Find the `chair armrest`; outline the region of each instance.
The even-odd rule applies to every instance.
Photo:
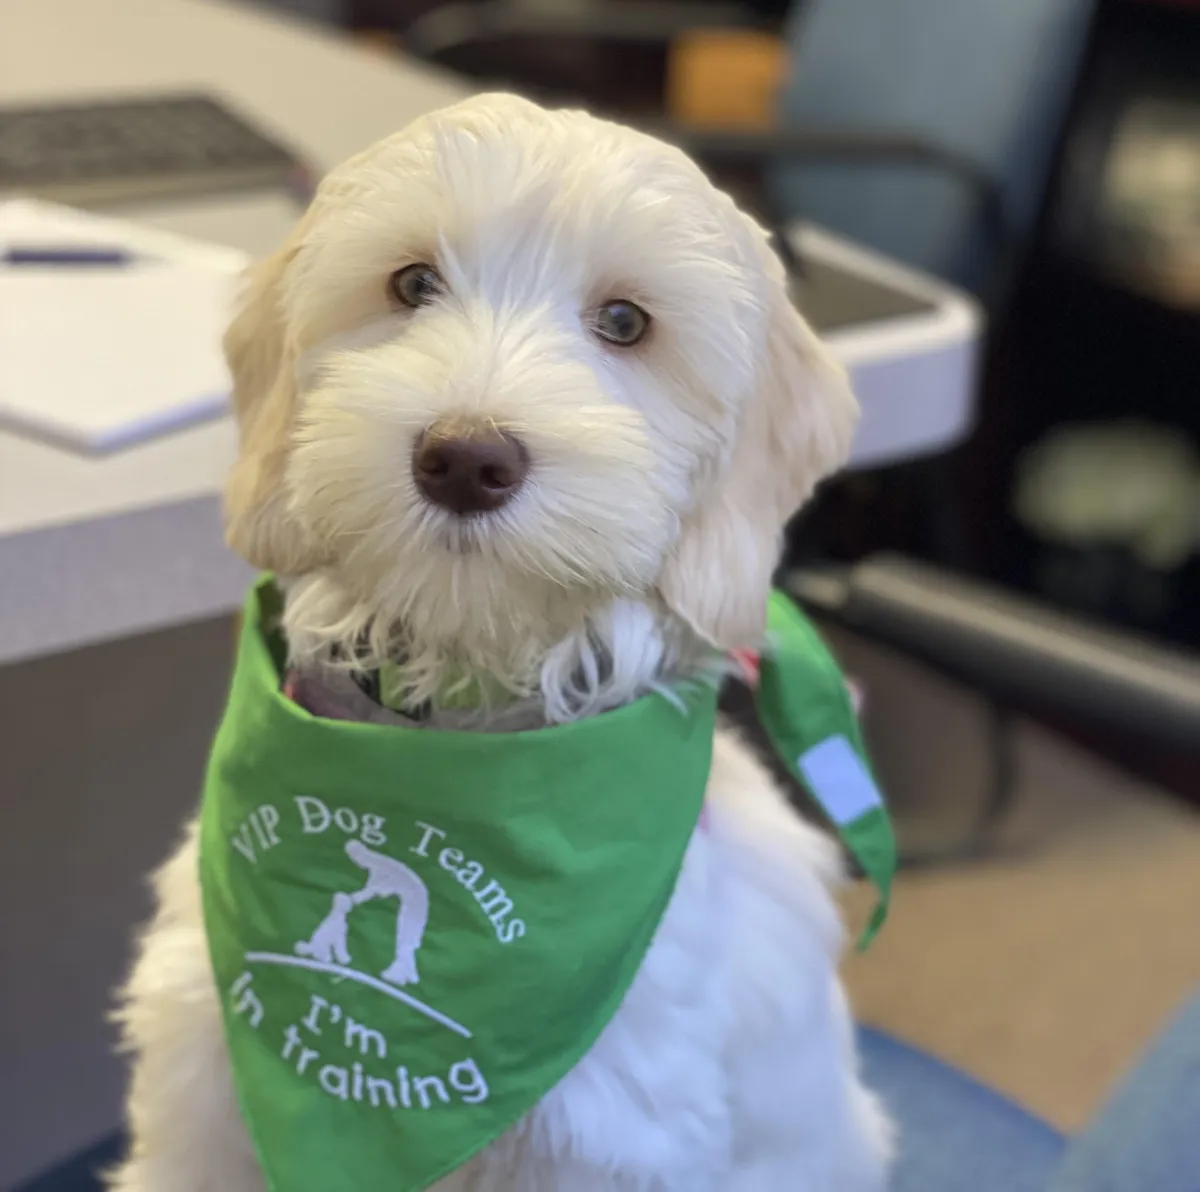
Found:
[[[799,161],[856,166],[886,163],[909,164],[949,175],[973,195],[992,246],[999,251],[1007,250],[1014,239],[999,186],[987,170],[967,155],[907,133],[860,129],[817,128],[800,126],[755,130],[695,128],[680,124],[643,125],[644,130],[674,144],[702,162],[726,166],[780,164]]]
[[[512,37],[529,38],[565,37],[657,45],[695,28],[719,28],[778,32],[779,22],[737,4],[693,4],[656,0],[576,6],[569,4],[532,10],[504,0],[493,0],[480,4],[453,3],[432,10],[411,23],[401,34],[405,47],[418,56],[432,61],[456,49]]]
[[[694,4],[647,0],[531,10],[505,0],[489,0],[481,4],[454,3],[431,10],[408,26],[400,36],[414,55],[433,62],[454,49],[510,38],[568,37],[660,45],[693,28],[719,28],[778,31],[778,22],[737,4]],[[801,160],[849,165],[904,163],[941,172],[955,179],[974,196],[985,233],[998,259],[1005,259],[1015,240],[999,187],[989,173],[969,156],[906,133],[834,128],[782,128],[766,130],[706,130],[675,123],[661,123],[642,127],[704,162],[716,165],[754,165]]]
[[[1163,648],[1150,641],[1056,611],[993,587],[896,555],[879,555],[851,568],[794,571],[785,576],[784,587],[815,615],[910,655],[992,695],[1046,711],[1057,711],[1135,733],[1153,740],[1195,749],[1200,742],[1200,661],[1183,651]]]

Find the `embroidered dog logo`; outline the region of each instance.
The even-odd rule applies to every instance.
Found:
[[[450,1105],[476,1105],[488,1099],[490,1089],[480,1066],[470,1054],[458,1059],[455,1048],[428,1042],[414,1045],[403,1021],[387,1015],[355,995],[354,985],[366,987],[412,1009],[467,1041],[473,1034],[466,1026],[400,988],[420,982],[416,958],[424,940],[431,899],[425,882],[410,866],[353,838],[344,844],[344,853],[367,875],[360,888],[333,892],[329,910],[308,937],[295,942],[292,953],[250,950],[243,954],[247,967],[229,987],[233,1015],[243,1019],[251,1030],[269,1032],[274,998],[282,989],[263,984],[261,997],[250,966],[260,965],[325,974],[334,984],[320,993],[302,983],[298,988],[309,1001],[306,1014],[296,1010],[296,986],[284,991],[292,997],[291,1021],[283,1027],[279,1057],[297,1078],[312,1080],[325,1096],[379,1110],[430,1110]],[[393,957],[379,976],[355,969],[349,943],[352,912],[365,903],[396,900]],[[377,929],[383,945],[390,943],[386,907],[376,908],[374,922],[359,923],[359,930]],[[324,824],[361,826],[343,807]],[[421,1061],[423,1056],[443,1066],[430,1072]],[[382,821],[367,828],[382,837]],[[355,944],[362,965],[364,949]]]
[[[309,938],[295,943],[295,952],[324,964],[351,965],[351,958],[347,945],[349,913],[360,905],[376,899],[396,898],[399,903],[396,916],[394,960],[380,973],[384,979],[399,987],[418,983],[417,953],[421,946],[428,918],[429,894],[426,885],[410,867],[390,856],[374,851],[358,840],[349,840],[345,846],[346,854],[368,875],[365,884],[359,889],[350,893],[337,892],[333,896],[331,909]]]
[[[473,1037],[470,1028],[414,995],[422,981],[417,959],[426,938],[431,910],[430,882],[442,908],[474,922],[481,935],[507,948],[516,945],[526,935],[526,923],[501,879],[447,840],[446,830],[420,820],[414,821],[404,861],[378,849],[389,846],[389,831],[383,816],[329,804],[315,795],[295,796],[295,818],[269,804],[256,809],[230,838],[230,853],[236,856],[234,874],[258,875],[262,861],[281,848],[284,858],[295,841],[332,842],[339,831],[350,838],[336,848],[366,875],[356,889],[353,871],[339,859],[336,867],[347,875],[335,879],[314,910],[307,900],[283,900],[276,925],[279,948],[250,948],[243,953],[246,969],[230,987],[234,1011],[257,1030],[271,1012],[252,983],[249,968],[260,965],[322,974],[337,986],[352,981],[407,1007],[465,1039]],[[333,1016],[344,1014],[343,995],[336,1003],[308,989],[309,995]],[[438,986],[436,964],[431,961],[425,976]],[[316,1017],[302,1021],[313,1034],[320,1034]],[[353,912],[369,903],[375,904],[358,917]],[[453,928],[460,943],[464,928]]]

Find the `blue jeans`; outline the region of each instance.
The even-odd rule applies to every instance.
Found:
[[[1177,1018],[1086,1130],[1069,1141],[1022,1110],[954,1070],[875,1031],[863,1030],[862,1044],[867,1080],[881,1093],[900,1125],[901,1141],[892,1192],[1200,1192],[1200,1001],[1198,997]]]

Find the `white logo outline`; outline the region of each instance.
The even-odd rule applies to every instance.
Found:
[[[245,953],[246,962],[298,967],[356,981],[405,1004],[465,1038],[473,1037],[466,1027],[402,990],[402,986],[420,983],[416,956],[422,944],[429,913],[429,892],[424,882],[411,868],[393,857],[374,851],[356,839],[345,843],[346,855],[368,874],[363,887],[350,893],[334,892],[330,911],[307,939],[296,942],[293,955],[256,950]],[[347,944],[349,913],[370,900],[398,898],[394,957],[379,978],[350,967],[352,961]]]

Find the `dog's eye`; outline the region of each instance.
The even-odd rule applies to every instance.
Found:
[[[444,282],[436,270],[428,264],[416,263],[398,270],[390,276],[388,286],[390,293],[402,304],[414,308],[427,304],[444,291]]]
[[[628,300],[618,299],[606,303],[597,310],[594,319],[594,328],[598,335],[612,343],[622,346],[633,346],[645,336],[650,324],[650,319],[646,312]]]

